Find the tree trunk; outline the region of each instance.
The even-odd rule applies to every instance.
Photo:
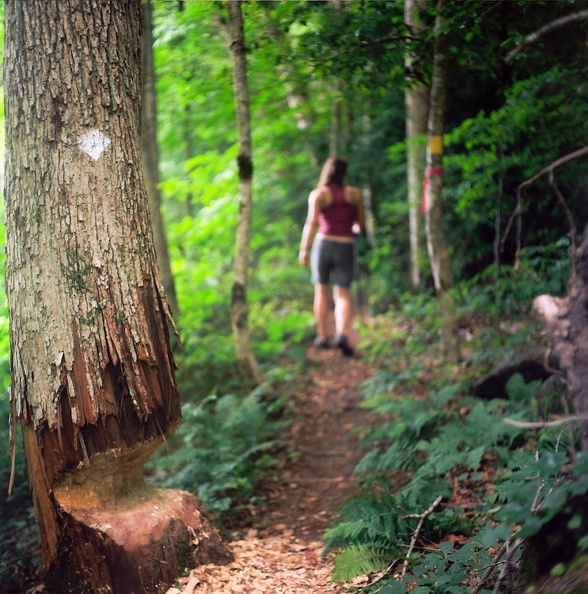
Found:
[[[159,444],[172,434],[180,420],[180,404],[167,323],[173,324],[157,268],[140,156],[141,54],[141,0],[105,0],[86,4],[73,0],[10,0],[5,3],[6,223],[6,281],[10,320],[12,418],[22,423],[27,467],[42,543],[49,592],[91,592],[136,593],[164,591],[186,564],[227,554],[215,530],[205,521],[198,501],[190,494],[152,489],[143,482],[142,465]]]
[[[422,230],[421,201],[426,161],[426,139],[429,104],[429,87],[418,80],[414,75],[414,58],[408,50],[405,56],[405,67],[407,72],[412,73],[405,92],[407,148],[407,169],[409,208],[410,274],[411,286],[414,291],[418,290],[421,280],[421,270]],[[426,9],[426,0],[405,0],[405,22],[413,31],[415,36],[419,35],[426,27],[419,15]]]
[[[248,308],[246,295],[250,248],[252,216],[252,181],[253,171],[250,108],[247,81],[247,70],[246,49],[241,0],[228,0],[229,26],[231,38],[231,52],[233,63],[233,81],[239,142],[238,166],[239,180],[239,206],[236,237],[234,271],[234,278],[231,297],[231,321],[235,342],[237,365],[242,378],[250,388],[261,384],[264,380],[251,348],[248,324]]]
[[[184,107],[183,112],[183,116],[180,121],[181,129],[181,133],[185,147],[184,155],[186,161],[192,159],[195,155],[192,121],[191,120],[191,115],[193,108],[192,103],[187,103]],[[184,210],[184,215],[191,218],[194,216],[193,196],[192,192],[188,192],[185,197]],[[178,0],[177,5],[177,10],[180,14],[185,11],[185,4],[184,0]],[[193,79],[193,74],[190,70],[189,80]]]
[[[331,120],[329,140],[329,155],[334,156],[341,155],[343,143],[342,139],[343,135],[343,114],[344,102],[341,90],[341,82],[338,78],[334,83],[333,98],[331,108]]]
[[[159,188],[159,156],[157,136],[157,115],[152,30],[152,13],[151,0],[144,0],[142,5],[143,13],[142,56],[143,86],[142,133],[142,154],[145,183],[151,215],[155,247],[159,269],[168,302],[173,314],[179,314],[179,309],[171,267],[167,241],[161,209],[161,194]]]
[[[588,419],[588,312],[586,305],[588,301],[588,227],[585,232],[585,237],[578,251],[579,270],[571,278],[568,296],[564,298],[543,295],[535,299],[534,308],[540,315],[551,341],[552,347],[559,360],[559,368],[564,372],[570,388],[570,396],[577,416]],[[588,420],[584,420],[580,425],[582,449],[588,451]]]
[[[344,86],[340,79],[337,79],[334,84],[333,97],[331,108],[331,121],[329,139],[329,154],[333,156],[342,156],[348,159],[350,148],[352,115],[349,102],[344,95]]]
[[[341,78],[335,77],[333,87],[333,98],[331,108],[331,120],[329,144],[329,154],[332,156],[343,156],[348,157],[348,128],[346,125],[346,115],[347,107],[343,92],[343,84]],[[342,13],[345,8],[344,3],[340,0],[332,0],[335,7],[336,20],[340,22]]]
[[[459,331],[455,304],[451,292],[454,282],[451,260],[443,228],[442,203],[443,175],[443,144],[444,120],[447,92],[447,53],[445,36],[441,33],[443,26],[442,12],[445,5],[445,0],[440,0],[437,5],[436,31],[437,31],[434,60],[434,68],[431,92],[428,129],[427,166],[426,172],[428,185],[426,195],[426,211],[425,215],[428,251],[442,319],[442,357],[444,361],[455,363],[460,359]]]
[[[182,136],[184,141],[185,149],[184,153],[186,162],[194,158],[196,152],[194,144],[191,113],[193,108],[191,103],[184,106],[183,116],[180,122],[182,129]],[[195,210],[193,200],[193,195],[191,191],[186,193],[184,211],[185,216],[192,218],[195,214]]]

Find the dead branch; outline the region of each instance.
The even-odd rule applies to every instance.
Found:
[[[516,206],[507,224],[506,229],[501,244],[501,249],[503,249],[513,223],[516,218],[517,222],[517,245],[516,252],[518,261],[520,250],[520,235],[522,207],[521,209],[522,199],[521,193],[523,188],[529,185],[547,173],[552,173],[558,167],[568,162],[585,155],[588,154],[588,145],[556,160],[530,178],[521,183],[517,188],[517,201]]]
[[[492,594],[500,594],[500,586],[502,582],[506,576],[508,571],[510,567],[510,562],[514,554],[523,542],[525,540],[522,538],[518,538],[513,544],[512,548],[508,549],[507,546],[507,555],[505,559],[504,564],[498,577],[493,590]]]
[[[552,171],[558,167],[566,163],[582,156],[588,153],[588,146],[584,147],[566,155],[556,160],[533,176],[519,185],[517,190],[519,191],[523,188],[532,183],[546,173]]]
[[[514,427],[525,429],[537,429],[549,427],[557,427],[565,424],[580,423],[588,421],[588,417],[584,416],[579,417],[575,416],[554,421],[546,422],[521,422],[508,418],[503,419],[503,422]]]
[[[471,589],[470,594],[476,594],[484,585],[496,567],[502,562],[503,565],[494,587],[492,594],[499,594],[500,590],[500,586],[506,575],[510,567],[510,563],[515,552],[524,543],[524,538],[516,538],[518,532],[513,532],[505,541],[490,563],[482,577],[478,582],[476,586]],[[532,506],[532,513],[536,514],[542,505],[538,501],[539,497],[545,486],[542,482],[538,487]],[[507,553],[506,557],[504,561],[500,561],[505,552]],[[552,492],[550,491],[546,497]]]
[[[403,564],[403,567],[399,578],[402,579],[406,573],[409,560],[415,545],[422,526],[425,520],[434,510],[438,506],[442,499],[440,495],[429,507],[426,511],[419,515],[417,514],[411,514],[404,517],[413,518],[419,518],[419,521],[415,530],[412,536],[409,548]]]
[[[536,31],[528,35],[523,39],[522,43],[515,48],[506,56],[505,61],[507,64],[511,64],[515,57],[534,43],[544,35],[556,29],[577,21],[587,19],[588,17],[588,9],[586,9],[554,20]]]
[[[571,270],[570,283],[574,282],[576,275],[576,262],[577,242],[576,225],[568,205],[563,196],[555,180],[553,169],[549,173],[549,181],[559,201],[563,208],[570,227],[571,253],[570,252],[571,264]]]
[[[490,576],[494,570],[499,564],[502,557],[507,550],[509,546],[511,541],[516,537],[516,533],[512,533],[497,552],[481,578],[475,586],[471,589],[470,594],[476,594],[483,587]]]

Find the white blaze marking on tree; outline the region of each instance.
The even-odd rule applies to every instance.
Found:
[[[110,139],[97,129],[92,129],[81,136],[78,140],[78,145],[80,149],[90,156],[94,161],[98,160],[103,153],[109,146],[112,143]]]

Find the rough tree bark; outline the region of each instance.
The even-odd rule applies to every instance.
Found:
[[[543,295],[535,299],[534,308],[540,316],[551,340],[552,348],[559,359],[559,367],[564,373],[570,388],[570,395],[576,416],[588,418],[588,251],[588,227],[585,232],[585,237],[577,252],[580,264],[577,271],[571,277],[568,295],[564,298]],[[580,423],[582,450],[588,450],[588,419]]]
[[[235,247],[234,276],[231,297],[231,321],[235,342],[237,365],[241,376],[249,387],[254,387],[263,383],[264,379],[251,348],[248,321],[247,287],[252,219],[252,183],[253,169],[250,107],[247,80],[247,69],[246,48],[241,0],[228,0],[229,28],[231,39],[231,52],[233,64],[233,82],[239,143],[238,165],[239,181],[239,206]]]
[[[27,466],[46,567],[48,592],[109,592],[125,594],[164,591],[186,565],[228,555],[217,534],[206,520],[198,501],[187,492],[154,490],[144,482],[142,468],[147,458],[175,429],[180,420],[180,406],[168,329],[171,317],[157,269],[146,193],[141,168],[140,137],[141,76],[141,1],[9,0],[5,4],[6,222],[6,279],[9,308],[12,380],[11,403],[13,415],[22,425]]]
[[[142,5],[143,11],[142,62],[143,81],[142,138],[142,154],[145,183],[151,214],[153,232],[158,265],[166,295],[171,310],[174,315],[179,313],[174,280],[171,269],[168,247],[163,218],[161,211],[161,194],[159,188],[159,154],[157,136],[157,114],[152,29],[152,11],[151,0],[144,0]]]
[[[406,115],[408,195],[409,203],[409,221],[411,285],[414,292],[419,288],[421,280],[421,267],[422,229],[421,201],[426,161],[426,139],[429,107],[429,87],[411,75],[405,93]],[[426,27],[419,15],[426,7],[426,0],[405,0],[405,22],[412,30],[415,36],[420,34]],[[405,67],[407,72],[414,73],[414,57],[408,49],[405,55]]]
[[[435,27],[437,32],[435,47],[434,68],[431,91],[428,127],[427,168],[426,172],[427,182],[425,222],[426,222],[427,244],[432,271],[442,319],[441,337],[442,341],[441,348],[443,361],[457,363],[460,357],[459,331],[455,304],[451,292],[454,282],[451,260],[443,228],[442,203],[443,175],[443,139],[447,89],[447,50],[445,37],[442,33],[443,23],[443,10],[447,0],[439,0]]]

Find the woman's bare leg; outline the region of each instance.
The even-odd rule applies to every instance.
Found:
[[[315,284],[314,301],[313,308],[318,338],[322,338],[326,339],[327,335],[326,334],[329,297],[329,285]]]
[[[352,303],[351,292],[349,288],[335,286],[333,293],[335,304],[335,318],[336,336],[348,336],[351,328],[353,308]]]

